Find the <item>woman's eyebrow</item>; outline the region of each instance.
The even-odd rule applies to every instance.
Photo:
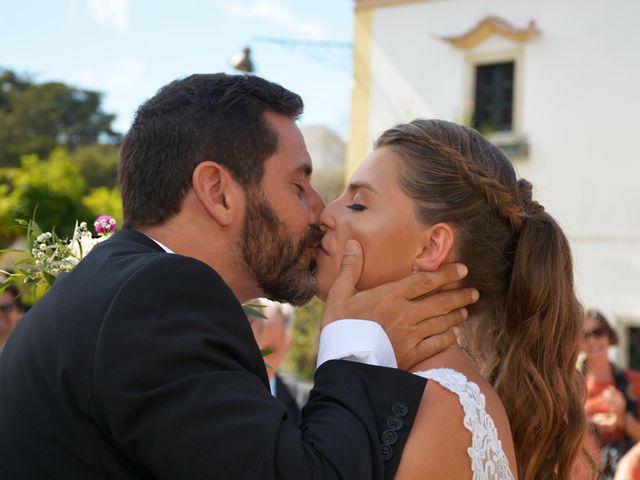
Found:
[[[371,191],[377,194],[379,194],[379,192],[370,184],[366,182],[353,182],[348,185],[348,190],[351,191],[361,188],[363,188]]]

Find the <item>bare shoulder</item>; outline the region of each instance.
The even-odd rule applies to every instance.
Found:
[[[431,379],[427,384],[414,424],[403,453],[396,478],[402,480],[422,479],[426,478],[471,479],[471,464],[467,450],[471,445],[471,433],[463,426],[464,412],[458,396]],[[507,416],[499,397],[488,383],[478,375],[471,372],[463,372],[469,380],[477,383],[486,400],[486,409],[493,419],[506,454],[515,472],[515,456]]]
[[[471,468],[470,461],[466,450],[471,443],[471,433],[464,428],[463,422],[464,414],[457,396],[434,381],[428,381],[415,421],[403,452],[396,479],[401,480],[406,480],[430,478],[469,479]]]

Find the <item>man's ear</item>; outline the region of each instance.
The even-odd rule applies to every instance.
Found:
[[[192,183],[194,191],[204,209],[222,226],[227,226],[233,221],[234,215],[238,215],[240,200],[239,196],[242,192],[242,188],[238,184],[232,177],[228,170],[223,166],[213,161],[204,161],[197,165],[192,176]]]
[[[413,267],[415,270],[430,271],[435,271],[448,257],[453,247],[454,239],[454,231],[449,224],[442,223],[438,223],[425,229],[423,236],[422,250],[415,259]]]

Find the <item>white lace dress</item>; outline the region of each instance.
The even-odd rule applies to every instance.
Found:
[[[471,461],[472,475],[472,480],[515,480],[509,468],[508,460],[503,450],[494,421],[485,409],[485,397],[476,383],[470,381],[460,372],[452,369],[440,368],[415,373],[415,374],[436,382],[448,390],[457,395],[464,412],[464,426],[472,435],[472,444],[467,450]]]

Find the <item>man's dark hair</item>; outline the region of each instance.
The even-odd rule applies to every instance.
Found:
[[[213,160],[227,168],[240,184],[247,188],[259,184],[264,172],[263,162],[277,150],[278,137],[264,117],[266,110],[295,119],[304,111],[301,97],[279,85],[255,76],[218,73],[193,75],[166,85],[138,109],[135,119],[122,145],[119,169],[125,227],[132,228],[162,224],[179,211],[184,196],[191,186],[192,173],[198,164],[207,160]]]

